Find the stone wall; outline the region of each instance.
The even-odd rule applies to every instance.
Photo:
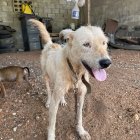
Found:
[[[53,30],[54,32],[58,32],[64,28],[64,27],[68,27],[71,22],[75,22],[75,21],[71,19],[71,9],[73,8],[74,4],[73,2],[68,2],[65,0],[32,0],[33,6],[33,8],[36,14],[42,17],[52,17],[53,19],[53,23],[52,21],[53,26]],[[0,24],[7,25],[11,26],[12,28],[16,29],[17,32],[14,34],[16,46],[18,48],[23,48],[23,44],[22,35],[21,31],[20,22],[18,18],[19,16],[19,14],[15,13],[13,7],[13,0],[0,0]]]
[[[107,18],[112,18],[118,20],[120,24],[137,25],[140,23],[140,16],[139,12],[140,6],[140,0],[91,0],[91,18],[92,24],[94,24],[102,26],[104,22]],[[68,27],[70,23],[74,22],[77,23],[77,21],[71,19],[71,9],[73,8],[74,4],[73,2],[66,2],[66,0],[32,0],[33,4],[33,8],[36,14],[42,17],[52,17],[53,19],[53,30],[54,32],[58,32],[63,29],[61,28]],[[17,31],[14,35],[15,37],[15,41],[17,48],[23,48],[23,43],[20,22],[18,18],[19,16],[18,14],[14,12],[13,7],[13,3],[12,5],[13,0],[0,0],[0,24],[7,25],[11,26],[13,28]],[[87,15],[85,11],[83,7],[81,10],[81,14],[85,15],[81,18],[82,22],[83,24],[85,19],[86,21]]]
[[[10,26],[15,29],[16,29],[16,33],[14,33],[15,41],[15,45],[16,43],[17,48],[20,47],[22,48],[23,46],[22,36],[20,26],[20,21],[18,19],[18,14],[14,13],[12,1],[14,0],[0,0],[0,24],[2,25],[6,25]]]
[[[53,29],[55,32],[59,32],[62,28],[69,26],[70,23],[73,22],[71,18],[71,9],[73,8],[74,4],[73,2],[68,2],[65,0],[34,0],[33,3],[34,10],[37,15],[44,17],[52,17],[53,19]]]
[[[104,22],[107,18],[112,18],[118,20],[120,24],[127,24],[131,26],[138,25],[140,25],[140,12],[139,14],[140,6],[140,0],[91,0],[91,14],[92,24],[94,24],[102,26]]]

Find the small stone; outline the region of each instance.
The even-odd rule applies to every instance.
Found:
[[[0,112],[2,112],[2,109],[0,109]]]
[[[129,134],[132,135],[133,133],[132,129],[131,131],[130,129]]]
[[[13,130],[15,133],[17,131],[17,127],[14,127]]]
[[[120,115],[117,117],[120,119],[122,119],[122,116]]]
[[[15,113],[11,113],[15,116],[17,114]]]
[[[139,116],[140,115],[136,114],[135,113],[134,118],[137,122],[139,120]]]
[[[10,139],[8,140],[15,140],[12,138]]]
[[[36,116],[36,120],[39,120],[40,117],[38,116]]]
[[[22,124],[18,124],[19,127],[23,125]]]
[[[19,100],[19,103],[22,103],[22,100]]]
[[[38,135],[34,135],[35,139],[37,136]]]

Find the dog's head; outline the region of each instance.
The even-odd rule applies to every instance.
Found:
[[[100,27],[92,26],[86,26],[78,29],[74,32],[70,34],[68,44],[69,42],[69,46],[71,46],[71,54],[74,60],[75,61],[79,62],[87,69],[89,73],[97,79],[97,80],[102,81],[106,79],[106,73],[104,69],[108,67],[111,63],[111,60],[108,54],[107,47],[108,39],[104,34]]]
[[[69,34],[70,34],[74,31],[70,29],[66,29],[62,30],[59,34],[59,36],[60,40],[66,43],[69,39]]]

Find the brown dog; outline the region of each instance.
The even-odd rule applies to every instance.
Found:
[[[1,89],[3,92],[5,97],[6,95],[6,93],[5,88],[2,82],[8,82],[17,81],[15,82],[20,83],[24,80],[28,82],[29,84],[28,79],[29,75],[30,77],[30,72],[28,67],[11,66],[10,66],[2,68],[0,70],[0,77]]]

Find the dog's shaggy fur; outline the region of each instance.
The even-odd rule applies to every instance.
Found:
[[[31,22],[40,29],[40,33],[45,45],[41,55],[41,64],[43,75],[46,83],[48,96],[48,100],[45,106],[49,107],[49,119],[48,136],[48,140],[55,140],[55,131],[56,117],[59,103],[66,104],[64,96],[68,91],[74,87],[74,75],[67,61],[68,59],[71,64],[75,73],[76,73],[77,77],[76,87],[78,88],[77,99],[77,114],[76,116],[77,120],[77,124],[76,129],[82,140],[90,140],[91,138],[88,132],[84,128],[82,122],[82,111],[84,100],[87,90],[86,85],[82,81],[82,77],[83,75],[88,83],[89,80],[88,72],[98,80],[102,81],[106,79],[106,74],[103,68],[107,68],[111,63],[111,61],[107,51],[107,39],[100,27],[88,26],[82,27],[73,32],[69,35],[69,39],[65,47],[62,48],[61,46],[52,42],[50,36],[46,30],[44,25],[40,22],[31,18],[30,22]],[[49,83],[52,82],[54,86],[53,89],[53,93],[51,93]]]
[[[62,30],[59,34],[59,38],[62,40],[68,40],[69,38],[69,34],[70,34],[74,31],[70,29],[66,29]]]

